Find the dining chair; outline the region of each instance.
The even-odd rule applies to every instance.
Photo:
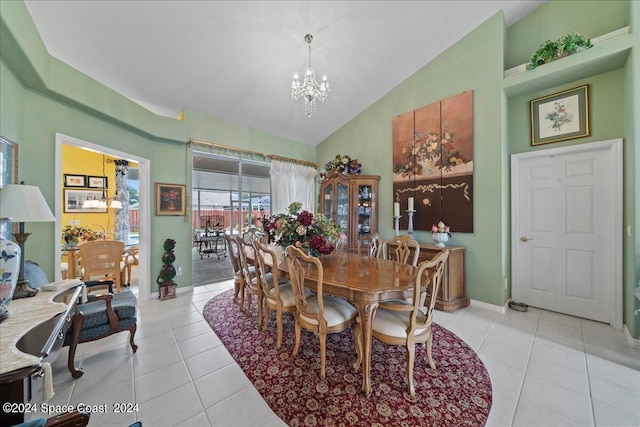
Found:
[[[358,241],[357,253],[360,255],[365,255],[371,258],[377,257],[380,241],[380,236],[376,233],[372,234],[369,233],[362,235]]]
[[[125,252],[122,259],[123,259],[124,267],[121,273],[121,283],[126,286],[130,286],[132,275],[132,270],[133,266],[139,264],[139,248],[133,248],[126,251]]]
[[[335,250],[338,251],[347,251],[348,247],[348,244],[347,237],[343,235],[336,240],[335,246]]]
[[[282,341],[283,329],[283,313],[295,313],[296,307],[292,286],[290,282],[279,276],[277,265],[279,261],[275,251],[259,241],[254,241],[255,254],[257,262],[256,267],[256,275],[261,285],[265,307],[263,326],[263,332],[267,329],[271,310],[276,312],[277,333],[276,348],[280,349]],[[307,298],[311,296],[311,291],[305,290]]]
[[[250,243],[254,240],[257,239],[264,243],[268,243],[266,241],[266,235],[261,231],[257,228],[253,227],[255,228],[251,228],[242,234],[242,238],[247,242]]]
[[[299,348],[302,328],[317,335],[320,342],[320,356],[321,360],[320,373],[320,378],[325,379],[326,341],[326,335],[332,333],[338,333],[349,327],[356,319],[358,312],[355,307],[343,299],[323,294],[323,266],[318,258],[306,255],[303,251],[290,245],[287,249],[288,256],[287,260],[291,284],[294,292],[296,309],[295,324],[295,331],[296,339],[292,355],[296,356]],[[316,277],[312,281],[316,284],[314,296],[307,298],[307,292],[309,291],[307,279],[312,268],[316,273]]]
[[[232,239],[231,236],[225,233],[224,237],[227,245],[229,256],[230,257],[234,274],[234,287],[233,302],[236,303],[241,290],[243,291],[244,286],[242,269],[240,264],[238,243],[237,243],[236,239]],[[244,300],[242,297],[242,306]]]
[[[257,323],[258,329],[261,325],[262,318],[263,296],[261,287],[255,273],[255,249],[252,243],[245,241],[240,235],[236,239],[238,250],[238,257],[243,277],[243,289],[241,290],[240,311],[244,310],[246,315],[249,315],[252,300],[254,295],[256,296],[258,312]],[[251,265],[246,254],[251,254],[251,257],[254,261],[253,265]],[[246,297],[246,308],[244,308],[244,303]]]
[[[378,255],[380,258],[392,260],[396,262],[417,266],[420,249],[420,244],[410,236],[406,235],[400,235],[392,239],[383,241]],[[411,258],[411,262],[408,263],[412,248],[413,250],[413,254]]]
[[[432,330],[433,312],[439,287],[442,280],[445,264],[449,255],[449,250],[444,250],[431,260],[422,262],[418,268],[414,283],[412,300],[408,300],[403,304],[396,304],[387,308],[380,306],[373,317],[372,328],[372,336],[385,343],[391,345],[402,345],[406,347],[407,355],[407,377],[409,394],[415,397],[415,390],[413,379],[415,352],[415,343],[426,344],[426,353],[431,370],[436,368],[432,355]],[[355,334],[355,338],[358,357],[355,366],[357,367],[362,361],[362,336],[359,324]],[[420,297],[428,291],[428,299]]]
[[[82,274],[82,280],[86,282],[91,280],[92,277],[99,276],[99,280],[113,280],[116,285],[116,292],[120,291],[121,283],[121,271],[124,266],[123,257],[124,244],[122,241],[108,240],[96,240],[83,243],[78,246],[78,250]]]

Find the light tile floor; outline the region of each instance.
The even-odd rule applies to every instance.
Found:
[[[107,405],[107,414],[95,413],[91,416],[90,426],[126,426],[138,420],[146,427],[169,426],[281,426],[285,425],[269,408],[203,318],[202,310],[207,301],[217,294],[232,288],[232,280],[194,288],[172,300],[139,301],[138,352],[133,354],[128,344],[128,334],[122,333],[91,343],[80,344],[75,364],[85,368],[86,374],[78,380],[72,379],[66,367],[66,348],[62,350],[57,361],[53,364],[55,396],[49,403],[53,405]],[[525,313],[510,311],[504,314],[473,307],[450,313],[436,312],[435,321],[458,335],[478,353],[490,372],[493,388],[493,403],[487,426],[640,426],[640,351],[627,345],[623,332],[614,330],[607,325],[533,308]],[[138,404],[137,412],[113,414],[113,403]]]

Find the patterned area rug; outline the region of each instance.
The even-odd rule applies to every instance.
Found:
[[[254,300],[250,317],[238,312],[238,306],[232,302],[232,295],[229,291],[215,297],[206,304],[203,311],[207,321],[273,411],[290,426],[481,426],[485,424],[491,405],[492,397],[491,384],[487,370],[475,352],[455,335],[437,324],[433,324],[434,344],[432,349],[436,370],[429,369],[424,347],[417,346],[414,373],[416,397],[412,399],[406,391],[406,363],[404,347],[390,346],[373,339],[371,371],[372,392],[368,400],[361,392],[361,370],[355,371],[351,365],[355,359],[353,329],[327,336],[326,380],[319,379],[319,341],[314,335],[303,330],[300,349],[296,357],[291,356],[295,338],[293,317],[284,314],[283,344],[280,350],[275,350],[276,328],[273,312],[266,333],[256,329],[257,308]]]

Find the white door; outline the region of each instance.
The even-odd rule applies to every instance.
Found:
[[[533,152],[512,156],[512,266],[513,300],[537,307],[617,325],[619,303],[621,307],[620,253],[621,249],[621,183],[620,179],[621,155],[611,144],[595,143],[571,147]]]

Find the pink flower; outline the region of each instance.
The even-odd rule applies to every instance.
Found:
[[[431,228],[432,233],[437,233],[438,231],[438,229],[436,225],[432,225],[432,230]]]

